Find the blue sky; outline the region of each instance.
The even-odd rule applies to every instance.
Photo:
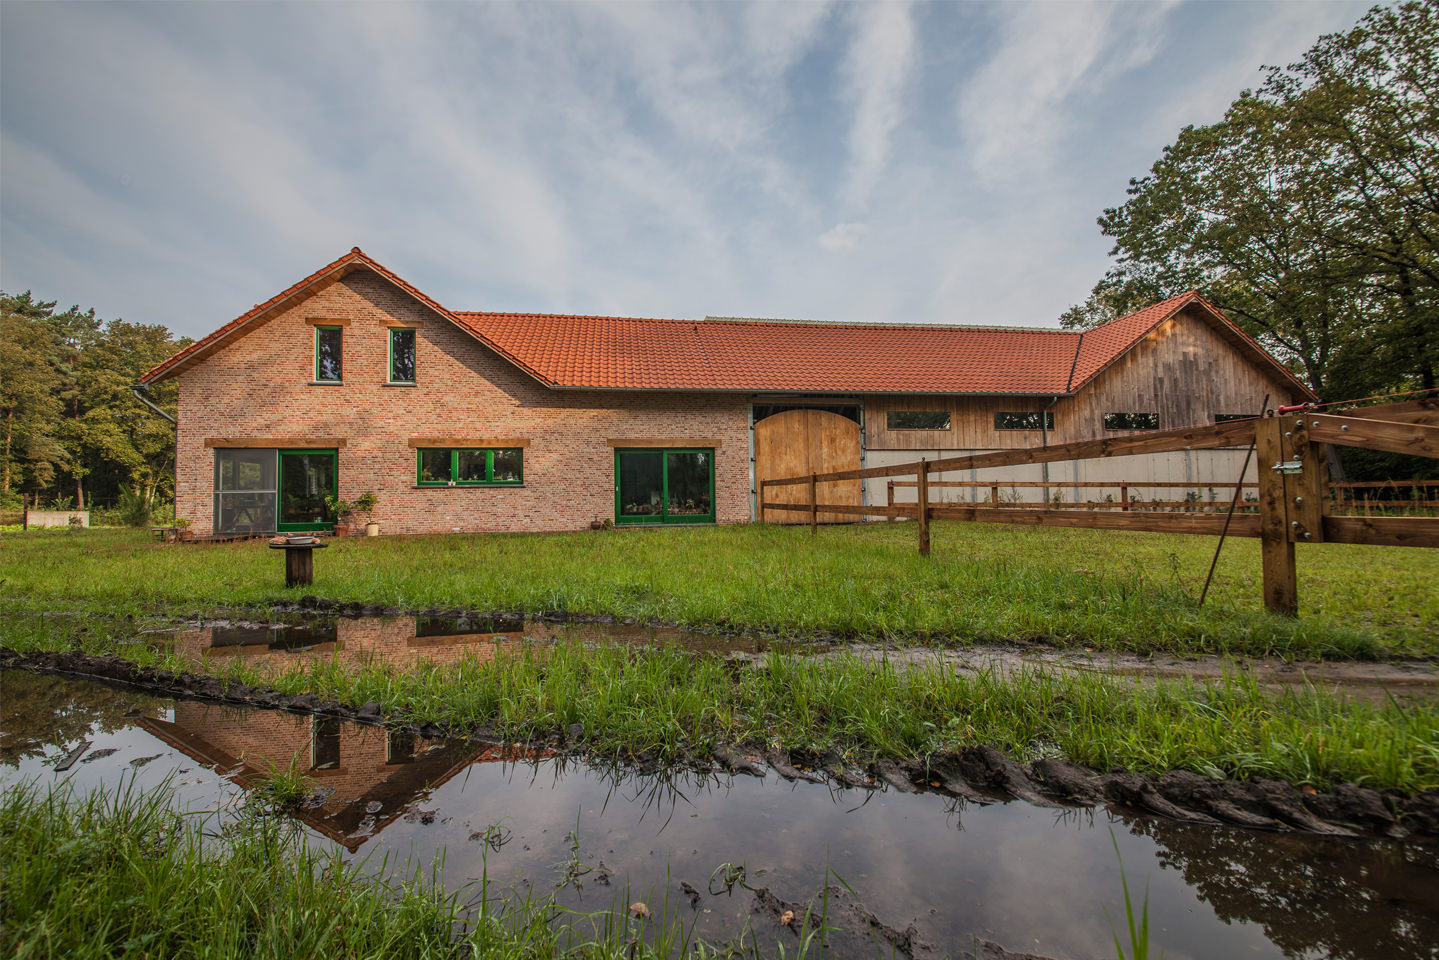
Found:
[[[695,317],[723,315],[854,321],[1050,325],[1106,270],[1108,245],[1094,223],[1186,124],[1213,122],[1265,64],[1294,61],[1320,34],[1350,26],[1368,3],[1191,3],[703,4],[4,3],[0,8],[0,286],[199,337],[356,245],[453,309]]]

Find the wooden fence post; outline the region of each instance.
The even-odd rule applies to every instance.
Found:
[[[928,468],[926,462],[922,457],[917,475],[917,497],[918,501],[917,514],[918,520],[919,552],[921,556],[930,556],[930,550],[928,479]]]
[[[1130,511],[1130,501],[1127,483],[1120,483],[1120,494],[1122,505],[1122,511]]]
[[[887,482],[887,492],[886,507],[894,507],[894,482],[892,479]],[[892,523],[895,521],[895,517],[892,513],[885,518],[887,522]]]
[[[817,533],[817,519],[818,515],[817,504],[817,493],[816,474],[811,474],[808,483],[811,529],[812,535]]]
[[[991,486],[991,506],[999,507],[999,484],[995,484]]]
[[[1291,427],[1285,428],[1284,447],[1288,459],[1302,463],[1302,472],[1284,475],[1287,503],[1289,539],[1294,542],[1323,542],[1323,518],[1327,498],[1325,445],[1310,442],[1308,426],[1304,417],[1300,415]]]
[[[1284,462],[1283,422],[1279,417],[1272,417],[1255,421],[1263,588],[1265,605],[1270,611],[1290,616],[1296,616],[1298,608],[1294,545],[1290,537],[1285,481],[1285,476],[1274,468]]]

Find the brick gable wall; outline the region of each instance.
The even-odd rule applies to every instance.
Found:
[[[213,528],[214,453],[206,438],[339,438],[339,496],[350,501],[367,490],[380,497],[375,515],[384,533],[581,530],[595,519],[614,518],[613,439],[721,440],[715,452],[716,519],[723,524],[749,520],[747,407],[742,396],[550,391],[376,274],[360,271],[304,299],[180,375],[176,510],[204,534]],[[527,440],[522,487],[416,488],[412,437],[514,438]],[[343,385],[313,385],[315,322],[344,324]],[[416,386],[387,386],[389,323],[417,324]]]

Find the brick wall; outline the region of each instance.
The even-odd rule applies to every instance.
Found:
[[[350,501],[367,490],[380,497],[374,516],[384,533],[575,530],[595,519],[614,518],[614,459],[610,439],[720,439],[715,455],[716,519],[723,524],[749,520],[747,411],[745,398],[702,395],[551,391],[378,276],[359,271],[261,323],[180,377],[177,509],[199,532],[212,530],[214,451],[205,444],[207,438],[339,438],[339,496]],[[418,488],[415,484],[415,453],[408,441],[418,437],[526,439],[523,487]],[[343,385],[314,385],[314,322],[343,323]],[[389,323],[416,324],[416,386],[387,386]]]

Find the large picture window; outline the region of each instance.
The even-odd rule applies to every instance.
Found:
[[[342,378],[343,328],[339,326],[316,326],[315,331],[315,353],[314,378],[316,382],[331,383],[340,383]]]
[[[419,448],[417,452],[417,484],[421,486],[456,486],[519,485],[523,483],[523,448]]]
[[[416,331],[411,328],[391,328],[390,333],[390,342],[389,383],[414,383],[416,379]]]
[[[616,522],[622,524],[686,523],[714,523],[714,453],[712,449],[657,449],[617,449],[615,455],[616,477]]]
[[[889,411],[886,415],[886,425],[888,430],[949,430],[952,424],[949,411]]]
[[[277,486],[277,451],[273,449],[222,449],[215,450],[214,521],[214,533],[220,535],[250,535],[275,532],[276,528]]]

